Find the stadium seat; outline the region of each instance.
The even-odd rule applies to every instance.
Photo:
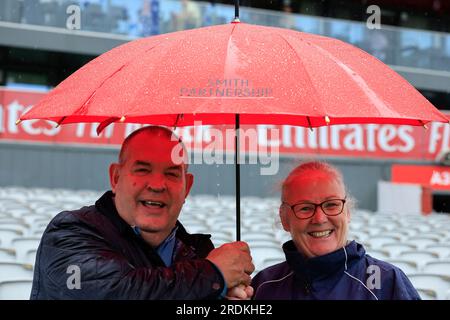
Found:
[[[24,262],[29,264],[34,265],[36,260],[37,247],[36,249],[32,249],[28,250],[25,254],[25,258]]]
[[[390,257],[389,252],[384,250],[374,249],[368,249],[367,252],[367,254],[377,259],[383,260],[391,258]]]
[[[285,257],[277,256],[279,257],[271,258],[267,258],[263,259],[259,267],[259,271],[260,271],[270,266],[272,266],[276,264],[280,263],[286,260]],[[256,275],[255,273],[254,275]]]
[[[28,279],[24,279],[20,280],[16,280],[0,281],[0,300],[29,300],[31,292],[32,284],[32,280]]]
[[[7,216],[0,217],[0,226],[4,225],[13,224],[21,224],[25,221],[22,219],[13,217],[10,215],[8,215],[4,214]]]
[[[429,245],[433,245],[438,244],[438,241],[435,240],[430,238],[417,236],[414,236],[405,241],[407,242],[406,243],[414,245],[419,249],[423,249],[427,246]]]
[[[438,254],[441,259],[444,258],[450,258],[450,243],[443,243],[439,244],[432,244],[425,247],[425,250],[428,251]]]
[[[216,235],[212,237],[211,236],[211,240],[216,248],[226,243],[233,241],[234,240],[229,237],[225,237],[218,235]]]
[[[355,240],[358,242],[366,244],[368,243],[365,242],[369,235],[366,232],[354,230],[350,229],[348,238],[351,240]]]
[[[410,261],[416,263],[419,269],[420,271],[424,265],[429,262],[435,260],[436,260],[440,257],[436,254],[431,252],[420,250],[417,250],[413,251],[409,251],[401,252],[398,257],[403,260]]]
[[[14,280],[21,279],[19,280],[28,279],[32,279],[33,275],[33,266],[29,264],[16,263],[12,262],[0,262],[0,281],[5,281]]]
[[[29,231],[29,226],[24,223],[19,222],[11,223],[6,223],[0,222],[0,229],[4,229],[15,230],[19,231],[22,235],[28,235]]]
[[[243,239],[260,240],[271,240],[276,242],[277,244],[278,242],[275,238],[273,232],[265,230],[256,231],[252,230],[253,231],[245,230],[242,236]]]
[[[264,264],[264,260],[269,258],[274,259],[279,259],[277,258],[284,260],[285,258],[284,252],[282,251],[281,247],[278,248],[270,246],[260,245],[254,245],[250,247],[250,249],[252,254],[253,262],[255,266],[256,272],[262,270]]]
[[[0,262],[16,262],[16,256],[15,251],[14,249],[0,248]]]
[[[260,247],[265,246],[267,247],[280,249],[281,251],[281,243],[275,240],[269,239],[251,239],[243,237],[242,240],[248,243],[250,247],[250,250],[253,246]]]
[[[418,272],[419,270],[417,264],[413,262],[405,260],[397,259],[386,259],[385,261],[390,263],[401,269],[406,275],[410,274],[414,274]]]
[[[24,234],[22,232],[18,230],[6,229],[7,228],[4,229],[0,227],[0,242],[2,247],[6,248],[10,248],[11,244],[11,240],[18,237],[20,237]]]
[[[390,256],[395,258],[399,256],[401,252],[408,251],[413,251],[418,249],[413,245],[405,243],[401,243],[397,242],[395,243],[385,243],[382,247],[383,250],[388,251]]]
[[[434,214],[426,216],[375,213],[365,210],[358,210],[353,214],[349,229],[349,240],[355,239],[364,245],[368,254],[396,265],[408,275],[412,275],[423,299],[450,298],[446,291],[437,286],[443,281],[438,275],[448,275],[446,263],[450,260],[450,215]],[[32,275],[31,264],[35,264],[35,257],[40,238],[52,217],[63,210],[77,209],[84,205],[91,205],[103,193],[98,191],[57,189],[9,187],[0,187],[0,254],[0,259],[9,269],[0,266],[0,281],[31,279]],[[248,241],[257,271],[285,260],[281,245],[286,241],[291,239],[291,235],[282,229],[278,215],[279,199],[273,198],[242,197],[241,234],[242,239]],[[236,229],[234,212],[235,198],[231,196],[191,195],[187,199],[180,218],[190,233],[208,233],[212,235],[211,239],[216,247],[235,240]],[[442,281],[436,283],[432,281],[428,285],[419,281],[423,275],[436,276]]]
[[[443,260],[439,261],[432,261],[425,264],[422,270],[424,273],[435,274],[443,275],[448,276],[450,277],[450,260]]]
[[[401,238],[397,237],[380,235],[375,235],[377,236],[371,236],[365,241],[369,244],[371,248],[378,249],[384,249],[383,247],[385,244],[399,242],[401,241]]]
[[[431,289],[417,289],[418,292],[422,300],[436,300],[437,298],[437,293],[435,290]],[[446,300],[448,300],[447,298]]]
[[[446,233],[444,232],[432,231],[434,232],[421,232],[420,234],[420,238],[425,238],[434,240],[437,242],[439,242],[442,238],[446,236]]]
[[[26,237],[21,238],[16,238],[11,240],[12,247],[15,248],[17,261],[22,262],[26,262],[27,260],[27,252],[38,247],[40,242],[40,238],[34,237]]]
[[[446,276],[431,274],[409,274],[408,277],[411,282],[416,289],[428,290],[432,290],[436,292],[436,298],[439,300],[443,300],[447,298],[448,291],[450,288],[450,277]]]

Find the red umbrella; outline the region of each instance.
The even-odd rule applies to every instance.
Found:
[[[449,121],[403,78],[376,58],[353,46],[336,39],[284,29],[251,25],[242,23],[222,25],[172,33],[136,40],[118,47],[96,58],[65,80],[20,119],[46,119],[55,121],[61,124],[81,122],[102,122],[109,123],[121,119],[126,122],[190,125],[196,120],[209,124],[235,124],[235,114],[240,114],[241,124],[288,124],[314,127],[330,124],[363,123],[383,123],[421,125],[430,121]]]
[[[81,122],[100,122],[99,131],[114,121],[161,124],[171,126],[193,125],[195,120],[207,124],[280,124],[315,127],[331,124],[364,123],[381,123],[423,125],[431,121],[449,122],[447,117],[441,113],[404,79],[385,64],[360,49],[336,39],[284,29],[233,22],[229,24],[159,35],[132,41],[103,54],[80,69],[61,83],[20,119],[48,119],[61,124]],[[239,166],[236,166],[237,190],[237,236],[239,240]]]

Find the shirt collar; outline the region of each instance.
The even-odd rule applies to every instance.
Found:
[[[168,268],[169,267],[173,264],[172,263],[174,250],[176,242],[176,233],[178,229],[178,226],[175,226],[171,232],[166,238],[155,250]],[[141,232],[139,227],[135,226],[131,226],[132,229],[137,236],[141,237]]]

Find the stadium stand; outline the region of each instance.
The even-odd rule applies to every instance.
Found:
[[[387,261],[399,267],[407,274],[423,299],[450,299],[450,215],[434,213],[426,216],[386,213],[358,210],[352,214],[348,239],[354,239],[363,244],[370,255]],[[98,191],[9,187],[1,187],[0,192],[0,299],[28,299],[31,287],[32,272],[39,239],[51,218],[61,211],[75,209],[94,203],[102,193]],[[281,247],[282,243],[290,238],[289,234],[283,230],[277,216],[279,199],[267,198],[243,197],[242,202],[242,239],[249,243],[257,271],[285,260]],[[189,232],[211,233],[213,242],[217,246],[235,239],[234,197],[218,196],[194,195],[187,199],[180,219],[185,225]]]

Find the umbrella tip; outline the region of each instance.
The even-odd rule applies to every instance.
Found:
[[[19,125],[22,121],[23,120],[20,119],[16,120],[15,125]]]
[[[420,124],[422,125],[425,130],[429,129],[428,128],[426,124],[426,123],[421,120],[419,120]]]
[[[239,17],[235,17],[232,22],[233,23],[240,23],[240,21]]]
[[[329,117],[327,116],[325,116],[325,121],[328,126],[330,123],[331,122]]]
[[[122,116],[119,121],[122,122],[124,122],[126,118],[125,116]]]

